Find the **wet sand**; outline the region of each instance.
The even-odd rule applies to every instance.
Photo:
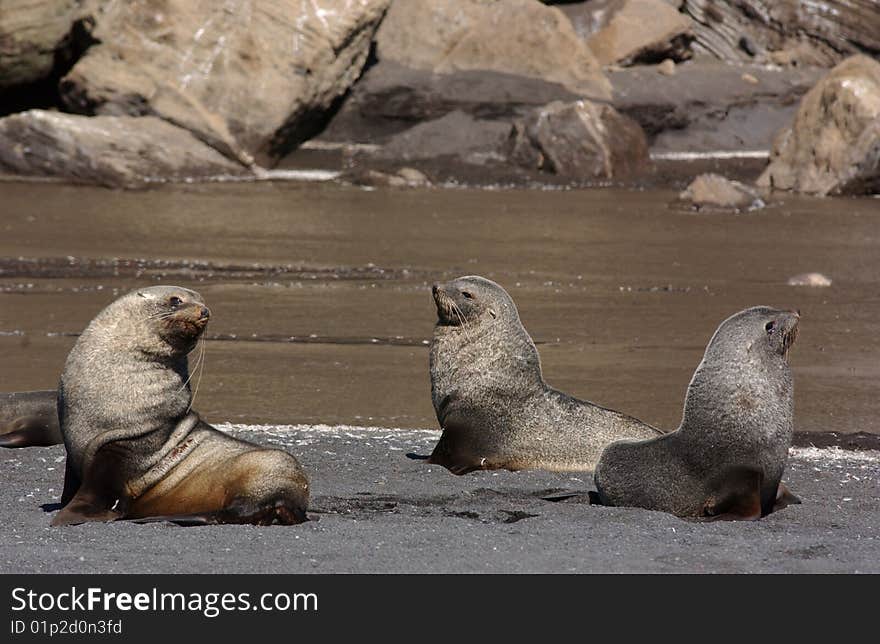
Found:
[[[214,313],[196,407],[211,422],[345,424],[436,428],[430,401],[426,349],[435,318],[428,285],[463,274],[482,274],[505,285],[517,301],[523,321],[539,345],[547,381],[562,390],[626,412],[667,429],[678,425],[685,388],[712,332],[724,317],[755,303],[802,310],[802,329],[792,358],[796,395],[796,425],[798,432],[880,433],[876,399],[880,370],[876,337],[880,334],[880,200],[781,198],[762,211],[742,215],[696,214],[669,208],[672,191],[368,190],[333,185],[280,183],[177,186],[136,193],[52,184],[0,183],[0,389],[53,388],[75,335],[114,295],[140,285],[171,281],[201,291]],[[788,277],[815,270],[833,279],[831,288],[787,287]]]

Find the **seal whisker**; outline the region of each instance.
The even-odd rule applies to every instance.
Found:
[[[187,409],[188,413],[192,408],[198,392],[203,373],[205,361],[206,342],[203,336],[199,341],[200,347],[200,354],[197,363],[196,368],[198,371],[198,377],[195,383],[188,408]],[[189,378],[193,378],[191,374]]]

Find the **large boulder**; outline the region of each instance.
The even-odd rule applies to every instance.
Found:
[[[689,43],[693,39],[690,19],[662,0],[618,0],[615,6],[610,7],[600,14],[606,24],[588,37],[587,44],[601,64],[657,63],[665,59],[682,60],[690,57]]]
[[[694,19],[696,40],[694,48],[711,54],[727,62],[748,62],[832,66],[854,53],[880,51],[880,11],[876,0],[836,0],[832,2],[805,2],[801,0],[685,0],[683,10]]]
[[[49,76],[55,66],[56,56],[65,46],[74,23],[80,18],[83,0],[3,0],[0,9],[0,89],[32,83]]]
[[[880,63],[868,57],[859,55],[848,59],[833,69],[803,97],[792,124],[777,135],[769,165],[758,181],[758,185],[819,195],[834,194],[860,194],[880,192]]]
[[[528,117],[514,124],[509,139],[507,152],[509,160],[526,168],[540,170],[562,176],[585,180],[621,178],[634,174],[649,162],[647,141],[641,128],[635,121],[619,113],[609,105],[595,103],[585,99],[569,103],[554,102],[536,110]]]
[[[61,90],[66,107],[78,113],[108,115],[154,115],[185,129],[224,154],[246,165],[256,160],[266,165],[313,133],[327,110],[358,78],[369,52],[373,34],[390,0],[268,0],[219,3],[212,0],[133,0],[104,4],[95,15],[96,26],[93,35],[101,43],[92,47],[63,80]]]
[[[196,139],[187,131],[154,117],[118,117],[108,116],[88,117],[41,110],[31,110],[0,119],[0,171],[11,174],[56,177],[76,182],[99,184],[110,187],[142,187],[160,181],[177,181],[221,175],[240,175],[246,172],[244,168]]]
[[[611,98],[611,88],[597,61],[563,13],[536,0],[497,0],[491,3],[480,0],[394,0],[377,34],[377,56],[382,61],[393,61],[407,67],[442,73],[466,70],[486,70],[537,78],[561,84],[576,94],[601,99]]]

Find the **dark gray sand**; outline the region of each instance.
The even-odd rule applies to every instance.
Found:
[[[312,522],[292,527],[219,526],[183,528],[165,524],[136,525],[128,522],[49,528],[50,516],[40,504],[57,503],[63,480],[64,453],[61,447],[0,451],[0,513],[0,573],[200,573],[599,572],[880,572],[880,452],[801,448],[793,450],[785,479],[804,502],[753,523],[695,523],[657,512],[587,505],[586,495],[554,503],[541,498],[562,491],[585,492],[593,487],[591,475],[532,472],[478,472],[458,478],[443,469],[406,458],[407,452],[428,453],[439,434],[433,431],[316,426],[221,427],[247,439],[286,448],[298,456],[312,478]]]

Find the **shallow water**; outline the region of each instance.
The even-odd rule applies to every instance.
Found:
[[[144,192],[122,192],[54,184],[0,183],[0,390],[53,388],[75,335],[114,295],[139,285],[168,281],[200,290],[214,313],[196,407],[208,421],[242,423],[319,423],[436,428],[429,392],[427,344],[435,318],[429,284],[464,274],[481,274],[502,283],[517,301],[524,324],[538,342],[547,381],[563,390],[669,428],[677,426],[687,383],[712,332],[724,317],[756,303],[802,310],[801,332],[792,357],[796,391],[796,422],[798,431],[880,432],[876,400],[880,378],[880,200],[783,198],[762,211],[742,215],[692,214],[667,207],[675,195],[669,191],[365,190],[328,184],[268,183],[166,187]],[[790,287],[785,282],[793,275],[816,270],[834,280],[830,288]]]

